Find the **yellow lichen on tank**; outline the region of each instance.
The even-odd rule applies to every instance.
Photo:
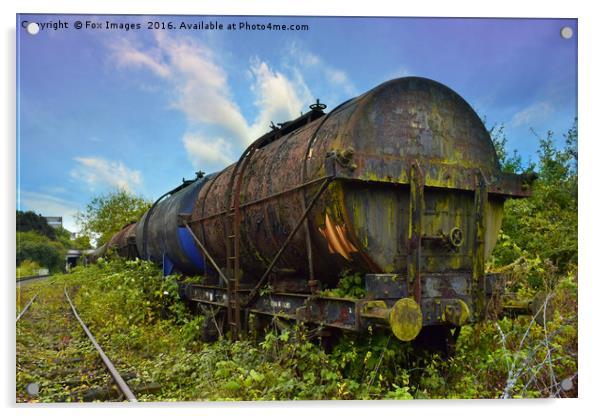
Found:
[[[398,183],[408,183],[409,179],[408,174],[406,170],[401,170],[401,172],[398,178]]]
[[[366,213],[363,208],[363,204],[359,204],[357,200],[353,200],[352,204],[351,204],[354,228],[359,235],[357,234],[356,235],[357,240],[360,241],[364,249],[367,249],[369,245],[368,234],[365,226]]]
[[[470,310],[467,304],[463,300],[459,299],[454,299],[447,304],[443,310],[442,314],[440,319],[456,326],[462,326],[468,319],[470,315]]]
[[[410,101],[395,102],[396,106],[380,108],[373,96],[369,96],[348,119],[348,127],[337,131],[328,149],[344,149],[354,147],[356,168],[348,171],[344,165],[337,165],[337,171],[347,178],[379,183],[384,188],[389,182],[407,185],[402,187],[392,187],[385,192],[371,190],[363,195],[352,195],[360,192],[356,186],[339,188],[332,192],[333,212],[332,221],[341,220],[350,222],[347,228],[355,245],[383,271],[397,273],[406,268],[407,240],[411,237],[412,227],[408,200],[415,199],[415,190],[410,185],[410,165],[419,163],[428,205],[423,201],[422,208],[421,235],[428,238],[422,241],[423,272],[440,272],[449,269],[457,270],[470,269],[475,236],[474,197],[474,173],[481,170],[489,180],[498,167],[488,164],[490,157],[485,153],[494,150],[483,147],[482,140],[487,138],[486,132],[476,131],[472,123],[457,122],[455,113],[451,113],[446,90],[442,95],[428,95],[429,100],[418,100],[419,106]],[[501,204],[497,202],[485,206],[484,247],[485,256],[490,256],[501,222]],[[398,132],[388,131],[386,122],[377,125],[376,109],[391,111],[402,116],[407,128]],[[455,245],[449,236],[455,227],[463,232],[463,241]],[[362,126],[356,134],[352,126]],[[457,103],[453,100],[451,110],[456,109]],[[392,98],[384,95],[376,98]],[[481,122],[475,119],[477,125]]]
[[[451,258],[451,267],[453,270],[457,270],[462,268],[462,258],[460,255],[456,255]]]
[[[385,179],[383,178],[382,178],[374,171],[365,171],[361,177],[360,178],[360,179],[370,181],[379,182]]]
[[[484,247],[485,259],[489,258],[496,244],[503,217],[503,201],[495,201],[488,199],[485,205],[485,230],[486,230]]]
[[[433,257],[427,257],[425,263],[425,264],[427,270],[431,270],[436,267],[437,263],[437,259]]]

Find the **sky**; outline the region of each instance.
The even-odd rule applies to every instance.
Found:
[[[542,136],[551,130],[558,145],[577,116],[577,21],[573,19],[513,19],[297,17],[54,15],[17,15],[17,209],[35,211],[47,216],[63,216],[66,229],[78,231],[74,217],[93,197],[121,187],[149,199],[155,199],[201,170],[207,173],[220,170],[237,159],[247,145],[269,129],[269,125],[295,118],[318,98],[331,108],[388,80],[404,76],[421,76],[439,81],[458,92],[490,126],[504,124],[509,151],[516,149],[524,160],[537,160],[538,138],[531,130]],[[267,25],[307,25],[307,30],[268,31]],[[40,32],[30,35],[22,22],[38,22]],[[223,24],[223,29],[194,29],[188,25],[201,24]],[[567,40],[559,34],[565,25],[573,29],[573,37]],[[252,25],[266,25],[265,30],[252,30]],[[106,29],[107,21],[122,27]],[[99,24],[100,28],[85,27],[87,22]]]

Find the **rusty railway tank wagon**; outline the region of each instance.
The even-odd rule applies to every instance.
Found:
[[[108,243],[124,256],[145,258],[162,265],[165,274],[204,275],[203,284],[180,284],[181,297],[208,307],[203,309],[220,312],[234,340],[247,326],[249,313],[260,318],[276,316],[344,330],[365,331],[370,326],[388,326],[399,340],[410,341],[429,329],[445,335],[466,323],[484,319],[491,302],[503,293],[502,275],[485,274],[485,262],[495,246],[502,219],[504,201],[508,198],[529,196],[529,178],[502,172],[491,138],[479,117],[465,100],[449,88],[429,79],[410,77],[391,80],[325,113],[325,106],[317,102],[306,115],[280,125],[251,144],[236,163],[219,172],[188,181],[161,197],[136,224],[129,224]],[[322,296],[322,290],[335,287],[344,272],[362,275],[366,294],[362,299]]]

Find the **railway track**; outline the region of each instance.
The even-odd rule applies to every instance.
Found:
[[[17,287],[27,284],[40,281],[50,277],[53,275],[47,274],[49,275],[35,276],[30,276],[18,278],[16,279],[16,283]]]
[[[39,295],[36,293],[28,302],[24,307],[17,317],[16,320],[17,323],[21,317],[26,313],[33,302],[37,297]]]
[[[136,373],[131,371],[120,374],[115,365],[104,352],[79,315],[65,287],[62,291],[57,289],[44,292],[45,299],[37,294],[31,295],[16,319],[17,331],[17,402],[76,402],[100,400],[105,401],[137,401],[135,394],[128,384],[128,380],[136,379]],[[146,386],[138,390],[147,393],[157,386]],[[119,367],[127,369],[127,364],[123,363]]]

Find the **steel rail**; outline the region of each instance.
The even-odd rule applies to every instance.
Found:
[[[38,295],[37,292],[29,301],[25,306],[21,312],[16,318],[16,322],[18,322],[21,317],[26,313],[28,309],[31,305]]]
[[[74,315],[99,354],[103,362],[121,391],[130,402],[137,402],[137,399],[127,384],[123,379],[113,364],[104,352],[92,334],[78,314],[76,309],[69,296],[66,287],[64,289],[64,293],[70,305]]]

